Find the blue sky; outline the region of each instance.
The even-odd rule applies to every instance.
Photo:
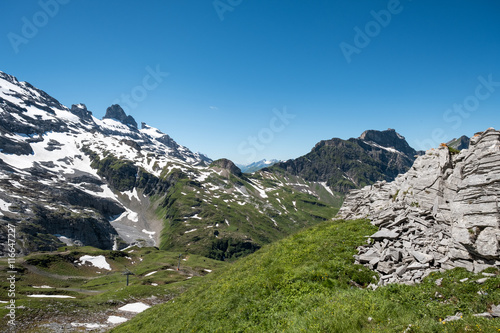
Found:
[[[242,164],[265,158],[289,159],[305,154],[322,139],[358,137],[364,130],[395,128],[416,149],[425,149],[463,134],[472,135],[489,127],[499,128],[500,94],[500,2],[494,0],[472,1],[389,0],[330,1],[223,0],[195,1],[167,0],[161,1],[27,0],[0,2],[2,17],[0,28],[1,70],[29,82],[52,95],[65,105],[84,103],[100,119],[109,105],[118,102],[139,122],[145,122],[172,136],[177,142],[214,159],[224,156]]]

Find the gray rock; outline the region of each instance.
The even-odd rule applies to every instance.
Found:
[[[500,208],[498,202],[500,195],[500,132],[490,128],[485,131],[477,134],[471,139],[469,148],[463,150],[458,154],[452,154],[446,145],[427,151],[425,155],[418,157],[411,168],[407,173],[398,175],[393,182],[378,182],[347,195],[338,217],[347,218],[363,214],[372,220],[373,224],[379,226],[380,230],[370,237],[379,245],[378,251],[390,249],[381,255],[376,269],[394,267],[397,273],[402,266],[407,265],[406,271],[422,270],[424,274],[412,274],[409,278],[405,273],[393,275],[400,282],[417,281],[433,270],[460,267],[477,273],[500,262]],[[359,249],[364,252],[373,245],[369,244]],[[400,255],[396,254],[392,249],[400,250]]]
[[[420,270],[424,269],[429,268],[429,264],[428,263],[424,264],[416,262],[412,263],[413,264],[408,265],[407,269],[410,270]]]
[[[494,258],[498,256],[499,250],[499,245],[498,238],[499,232],[498,228],[488,227],[481,231],[476,241],[476,248],[478,253],[486,257],[490,257]]]
[[[379,262],[377,268],[378,271],[385,274],[386,275],[393,273],[395,270],[395,269],[390,263],[386,262]]]
[[[121,106],[114,104],[107,108],[106,113],[103,119],[114,119],[119,121],[123,123],[124,124],[137,128],[137,123],[133,117],[129,115],[127,116]]]
[[[432,255],[430,255],[416,251],[411,251],[411,253],[415,259],[419,262],[423,264],[425,264],[433,260],[434,259]]]
[[[446,322],[450,321],[454,321],[462,319],[463,314],[461,312],[457,312],[456,314],[451,316],[447,316],[444,320]]]
[[[489,278],[485,277],[487,278],[482,278],[475,281],[476,283],[481,284],[485,283]]]
[[[500,305],[492,305],[491,310],[490,312],[493,317],[500,317]]]
[[[400,277],[406,272],[408,266],[406,265],[404,265],[399,267],[395,270],[395,274]]]
[[[399,235],[399,233],[390,230],[385,228],[384,228],[371,235],[370,237],[377,240],[384,239],[394,239],[398,237]]]

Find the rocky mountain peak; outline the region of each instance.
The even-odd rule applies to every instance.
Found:
[[[133,126],[131,127],[137,128],[137,123],[133,117],[129,115],[126,115],[124,111],[120,105],[116,104],[114,104],[107,108],[106,113],[103,119],[113,119],[117,120],[126,125]]]
[[[85,120],[91,120],[92,112],[88,110],[85,104],[81,103],[79,104],[73,104],[71,107],[70,112]]]
[[[19,84],[19,83],[16,77],[13,76],[4,72],[0,71],[0,79],[1,79],[5,80],[14,84]]]
[[[235,165],[232,161],[225,158],[223,158],[215,161],[211,163],[210,167],[223,169],[229,171],[230,173],[239,177],[242,175],[241,169]]]
[[[464,135],[457,139],[454,139],[448,142],[447,145],[448,146],[458,150],[467,149],[469,146],[470,138]]]
[[[372,130],[368,130],[362,133],[359,139],[361,140],[379,145],[383,147],[396,149],[395,150],[403,153],[408,156],[414,156],[417,152],[412,148],[409,145],[405,139],[405,137],[401,135],[394,130],[390,128],[384,131]]]
[[[459,267],[463,267],[470,271],[479,272],[488,267],[496,266],[500,259],[500,208],[497,200],[500,195],[500,132],[491,128],[483,132],[476,134],[471,140],[469,148],[455,154],[444,144],[436,149],[428,150],[425,155],[418,157],[409,172],[398,176],[393,182],[379,182],[358,190],[351,191],[346,198],[338,216],[347,219],[368,217],[380,230],[371,237],[374,242],[360,248],[357,261],[380,273],[382,283],[402,282],[407,283],[420,282],[422,278],[434,271]]]

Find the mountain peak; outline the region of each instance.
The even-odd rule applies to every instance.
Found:
[[[458,150],[460,150],[469,148],[469,146],[470,138],[464,135],[457,139],[456,138],[452,140],[447,143],[448,146],[454,148]]]
[[[127,116],[121,106],[117,104],[114,104],[107,108],[106,113],[103,119],[113,119],[117,120],[126,125],[128,125],[137,128],[137,123],[133,117],[129,115]]]
[[[221,158],[213,162],[210,166],[210,167],[224,169],[235,175],[239,177],[242,175],[241,169],[235,165],[232,161],[225,158]]]
[[[90,120],[91,118],[92,112],[88,110],[85,104],[81,103],[77,104],[73,104],[71,107],[70,112],[74,114],[83,119],[85,119]]]
[[[362,133],[359,139],[367,142],[371,142],[387,148],[392,148],[409,156],[412,156],[416,154],[416,151],[412,148],[409,145],[405,139],[405,137],[396,132],[394,129],[389,128],[389,129],[383,131],[373,130],[367,130]]]
[[[1,71],[0,72],[0,79],[3,79],[7,81],[15,84],[19,84],[19,82],[15,76],[14,78],[14,76]]]

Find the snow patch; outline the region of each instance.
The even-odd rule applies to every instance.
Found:
[[[119,308],[118,309],[118,310],[123,311],[136,313],[140,313],[144,311],[149,308],[151,307],[141,302],[137,302],[135,303],[131,303],[126,305]]]
[[[12,204],[5,201],[1,199],[0,200],[0,210],[5,211],[9,211],[9,209],[8,209]]]
[[[108,322],[112,324],[118,324],[126,322],[129,319],[117,316],[109,316],[107,320],[107,322]]]
[[[150,276],[158,272],[156,271],[152,271],[154,272],[151,272],[145,275],[145,277]]]
[[[66,295],[50,295],[38,294],[36,295],[28,295],[28,297],[37,298],[77,298],[72,296]]]
[[[95,267],[108,270],[111,270],[111,267],[104,256],[103,255],[95,256],[85,255],[81,257],[80,257],[79,261],[80,261],[79,265],[82,265],[88,262]]]
[[[319,182],[333,197],[334,195],[334,194],[332,190],[328,187],[326,182]]]
[[[148,235],[149,237],[149,238],[153,239],[153,235],[157,232],[151,231],[147,231],[146,229],[142,229],[142,232]]]

